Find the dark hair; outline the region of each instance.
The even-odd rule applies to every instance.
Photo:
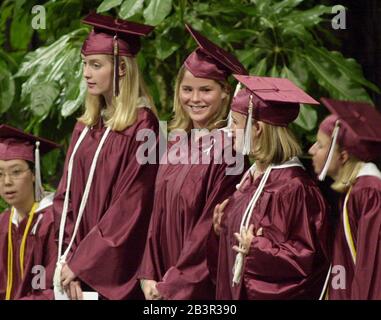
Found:
[[[33,173],[34,175],[35,171],[35,166],[33,162],[25,160],[27,163],[29,168]]]

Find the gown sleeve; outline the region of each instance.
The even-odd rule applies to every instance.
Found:
[[[356,249],[357,253],[353,281],[351,287],[351,299],[359,299],[363,300],[374,299],[381,300],[381,191],[374,188],[363,188],[353,195],[352,201],[348,201],[348,210],[355,213],[359,217],[357,233],[357,244]]]
[[[209,296],[211,290],[215,290],[208,265],[207,257],[211,255],[207,252],[207,248],[211,249],[207,244],[208,237],[211,231],[213,213],[215,206],[223,201],[233,193],[236,185],[240,179],[241,175],[226,175],[226,170],[227,166],[225,163],[220,165],[214,165],[208,182],[206,202],[202,212],[196,224],[188,236],[176,265],[168,269],[163,278],[157,285],[157,289],[165,299],[192,299],[192,296],[203,297],[203,294]],[[215,249],[217,257],[218,251],[217,245]]]
[[[254,237],[245,262],[243,281],[248,299],[285,299],[290,298],[304,290],[319,266],[319,257],[326,262],[326,257],[322,254],[327,251],[325,240],[327,224],[325,223],[326,205],[321,195],[312,188],[305,188],[299,185],[283,190],[273,199],[272,214],[273,223],[263,229],[263,236]]]

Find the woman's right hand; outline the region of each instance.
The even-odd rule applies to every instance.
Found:
[[[226,206],[229,201],[229,199],[225,199],[221,204],[217,204],[214,210],[213,217],[213,228],[215,233],[219,236],[221,231],[221,219],[224,213],[224,210]]]
[[[152,280],[145,279],[141,279],[140,282],[142,290],[144,294],[146,300],[161,300],[162,298],[156,287],[157,283],[156,281]]]

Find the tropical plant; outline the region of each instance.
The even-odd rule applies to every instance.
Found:
[[[174,78],[185,57],[197,46],[184,29],[184,23],[188,23],[215,42],[236,54],[252,75],[287,77],[317,99],[324,96],[340,99],[370,101],[369,91],[380,93],[380,89],[365,79],[360,65],[353,59],[344,57],[339,51],[327,48],[341,48],[331,31],[332,8],[313,0],[212,0],[208,1],[170,0],[100,0],[96,1],[64,0],[29,1],[21,0],[4,0],[0,7],[0,111],[1,121],[10,123],[60,142],[66,147],[76,117],[80,113],[85,89],[81,76],[80,46],[89,29],[80,23],[80,18],[91,10],[156,26],[149,38],[143,40],[143,48],[137,58],[163,120],[171,117]],[[317,123],[324,112],[322,108],[303,105],[298,119],[292,124],[305,144],[314,139]],[[31,30],[30,22],[33,17],[30,10],[36,3],[44,5],[47,13],[47,28],[42,30]],[[57,183],[53,172],[62,167],[64,150],[45,159],[45,175],[52,184]]]

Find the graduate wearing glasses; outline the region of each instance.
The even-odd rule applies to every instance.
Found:
[[[44,154],[59,146],[55,143],[32,135],[6,125],[0,125],[0,196],[11,207],[0,215],[0,299],[4,300],[19,299],[53,299],[53,274],[57,252],[57,248],[54,238],[54,222],[51,207],[54,194],[44,192],[41,181],[39,153]]]

